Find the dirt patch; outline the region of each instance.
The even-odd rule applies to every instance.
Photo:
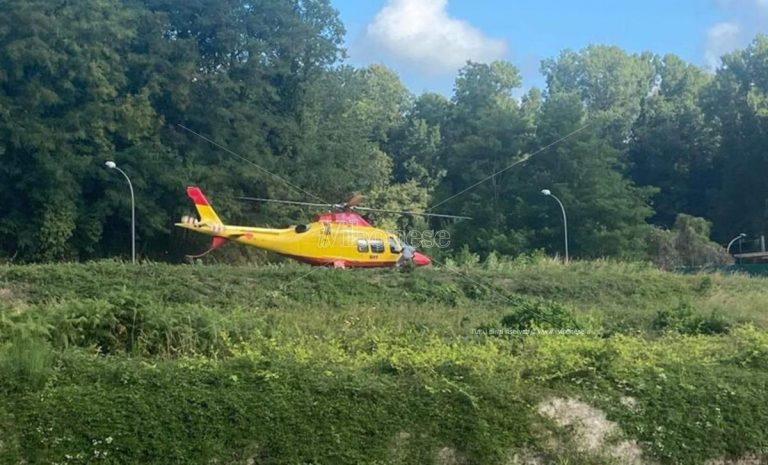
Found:
[[[595,452],[602,449],[605,439],[609,436],[615,434],[618,429],[616,424],[608,420],[604,412],[576,399],[566,398],[551,398],[539,404],[538,409],[539,414],[552,420],[559,426],[572,429],[576,443],[582,452]]]
[[[14,299],[15,297],[14,293],[10,288],[4,287],[0,287],[0,301],[9,301]]]
[[[15,306],[20,306],[25,303],[25,297],[22,291],[18,289],[10,287],[6,284],[0,284],[0,304],[9,304]]]
[[[543,457],[529,450],[521,450],[523,451],[511,452],[506,461],[506,465],[547,465]]]
[[[768,457],[763,457],[756,455],[747,455],[741,458],[733,459],[715,459],[705,462],[705,465],[763,465],[768,464]]]
[[[641,465],[644,463],[642,459],[642,450],[635,440],[626,440],[614,445],[609,446],[607,452],[609,456],[617,460],[620,464]]]
[[[448,447],[444,447],[438,451],[436,464],[441,465],[468,465],[468,461],[464,455],[452,448]]]
[[[412,435],[406,431],[400,431],[393,438],[389,446],[389,456],[394,463],[405,462],[407,455],[407,451],[409,447],[409,443]]]
[[[571,432],[571,439],[579,452],[597,456],[607,456],[627,465],[642,465],[642,449],[634,440],[625,440],[615,444],[607,443],[610,438],[621,434],[621,430],[617,424],[607,419],[606,414],[602,411],[576,399],[568,398],[550,398],[540,403],[537,410],[539,414],[555,422],[558,426],[565,428]]]
[[[638,409],[637,400],[637,399],[627,396],[623,396],[620,400],[621,405],[631,411],[635,411]]]

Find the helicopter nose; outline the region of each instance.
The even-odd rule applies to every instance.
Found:
[[[426,266],[431,264],[431,259],[422,253],[416,252],[414,255],[414,262],[416,266]]]

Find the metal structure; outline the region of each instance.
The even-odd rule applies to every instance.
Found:
[[[135,201],[134,192],[131,181],[127,174],[123,170],[118,167],[114,161],[108,161],[104,164],[110,169],[113,169],[118,171],[124,176],[128,183],[130,191],[131,199],[131,228],[132,250],[132,263],[136,264],[136,251],[135,228]]]
[[[543,189],[541,192],[543,195],[554,198],[560,206],[562,212],[564,229],[565,255],[565,263],[568,263],[569,259],[568,239],[567,218],[565,209],[563,204],[558,197],[553,194],[549,189]]]
[[[730,254],[730,249],[733,244],[734,243],[743,239],[748,236],[744,233],[740,233],[737,237],[733,238],[728,244],[726,248],[726,253]]]

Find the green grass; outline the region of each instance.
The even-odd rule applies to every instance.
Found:
[[[764,452],[768,446],[768,383],[767,280],[740,276],[667,274],[643,265],[606,262],[561,264],[546,260],[530,263],[500,261],[487,265],[418,270],[410,275],[387,270],[344,271],[291,265],[261,267],[137,265],[114,262],[0,267],[0,463],[95,463],[390,464],[455,463],[512,464],[514,455],[529,452],[553,463],[615,463],[606,455],[580,451],[571,432],[537,415],[537,404],[553,396],[578,398],[605,411],[627,437],[640,443],[648,462],[698,464],[710,459]],[[631,410],[620,401],[628,396],[636,400]]]

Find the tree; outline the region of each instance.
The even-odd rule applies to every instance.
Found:
[[[660,190],[654,198],[655,215],[653,219],[654,223],[670,228],[681,211],[700,216],[711,216],[711,189],[718,184],[718,174],[714,167],[714,160],[719,144],[718,128],[705,113],[700,101],[703,90],[709,85],[711,78],[700,68],[685,63],[673,54],[657,61],[657,83],[651,94],[643,101],[641,114],[633,126],[629,154],[631,164],[630,175],[638,185],[656,186]]]
[[[652,89],[654,81],[653,56],[649,54],[631,55],[617,47],[591,45],[577,53],[570,50],[563,51],[557,59],[547,59],[542,62],[541,70],[546,79],[548,94],[565,93],[573,93],[579,96],[588,111],[589,120],[600,129],[600,136],[609,140],[617,148],[625,148],[631,134],[631,129],[640,112],[642,102]]]
[[[144,138],[146,128],[157,122],[157,117],[140,93],[130,89],[123,71],[129,66],[131,43],[135,36],[134,24],[140,20],[140,13],[118,2],[105,0],[57,3],[38,0],[20,1],[11,0],[4,5],[7,10],[0,20],[0,105],[3,109],[0,119],[1,162],[0,170],[0,201],[7,206],[7,213],[0,221],[0,241],[5,252],[22,259],[52,260],[78,258],[80,251],[74,244],[83,240],[91,246],[101,238],[103,222],[107,214],[104,201],[88,197],[99,168],[93,161],[115,150],[128,140]]]
[[[265,176],[262,168],[289,178],[309,86],[342,57],[343,26],[327,0],[272,0],[255,5],[241,0],[195,0],[181,3],[167,0],[86,0],[79,2],[23,1],[9,0],[0,22],[0,189],[0,200],[10,208],[0,221],[1,252],[25,260],[43,260],[89,258],[116,253],[126,242],[128,202],[124,186],[114,187],[116,179],[102,167],[105,160],[113,159],[129,173],[136,188],[140,253],[160,258],[179,252],[171,236],[172,222],[187,206],[182,190],[186,184],[201,183],[235,219],[246,210],[232,198],[238,193],[253,193],[253,185],[263,185],[263,192],[286,184],[274,176]],[[178,122],[237,152],[247,154],[250,164],[174,128]]]
[[[434,201],[454,213],[467,214],[473,218],[472,224],[460,223],[454,227],[454,249],[468,244],[473,250],[484,254],[494,250],[500,253],[517,253],[524,249],[524,243],[508,230],[509,212],[514,203],[516,187],[509,182],[510,173],[502,171],[524,154],[531,139],[531,128],[523,117],[518,103],[512,96],[512,92],[520,83],[518,72],[510,63],[496,62],[489,64],[468,63],[459,73],[448,118],[444,125],[443,153],[440,157],[447,174],[436,193]]]
[[[715,162],[714,169],[722,174],[722,184],[713,186],[716,191],[716,198],[714,203],[715,237],[722,241],[740,232],[758,234],[768,230],[768,185],[765,181],[765,174],[768,170],[768,154],[765,149],[768,144],[768,101],[765,97],[768,91],[768,37],[760,35],[746,50],[735,52],[723,58],[723,65],[717,72],[714,80],[706,93],[706,109],[721,129],[720,136],[722,141]]]
[[[588,128],[531,160],[523,172],[517,172],[522,199],[517,212],[518,221],[533,228],[528,247],[561,251],[562,221],[559,208],[543,198],[540,192],[543,188],[550,188],[564,203],[568,213],[572,255],[582,257],[620,256],[637,258],[644,255],[644,239],[648,232],[646,220],[652,213],[647,201],[653,190],[636,186],[622,175],[625,161],[623,155],[606,140],[601,138],[596,128]],[[563,134],[570,133],[583,126],[586,116],[579,96],[571,93],[550,94],[542,107],[537,133],[538,145],[542,146]]]

